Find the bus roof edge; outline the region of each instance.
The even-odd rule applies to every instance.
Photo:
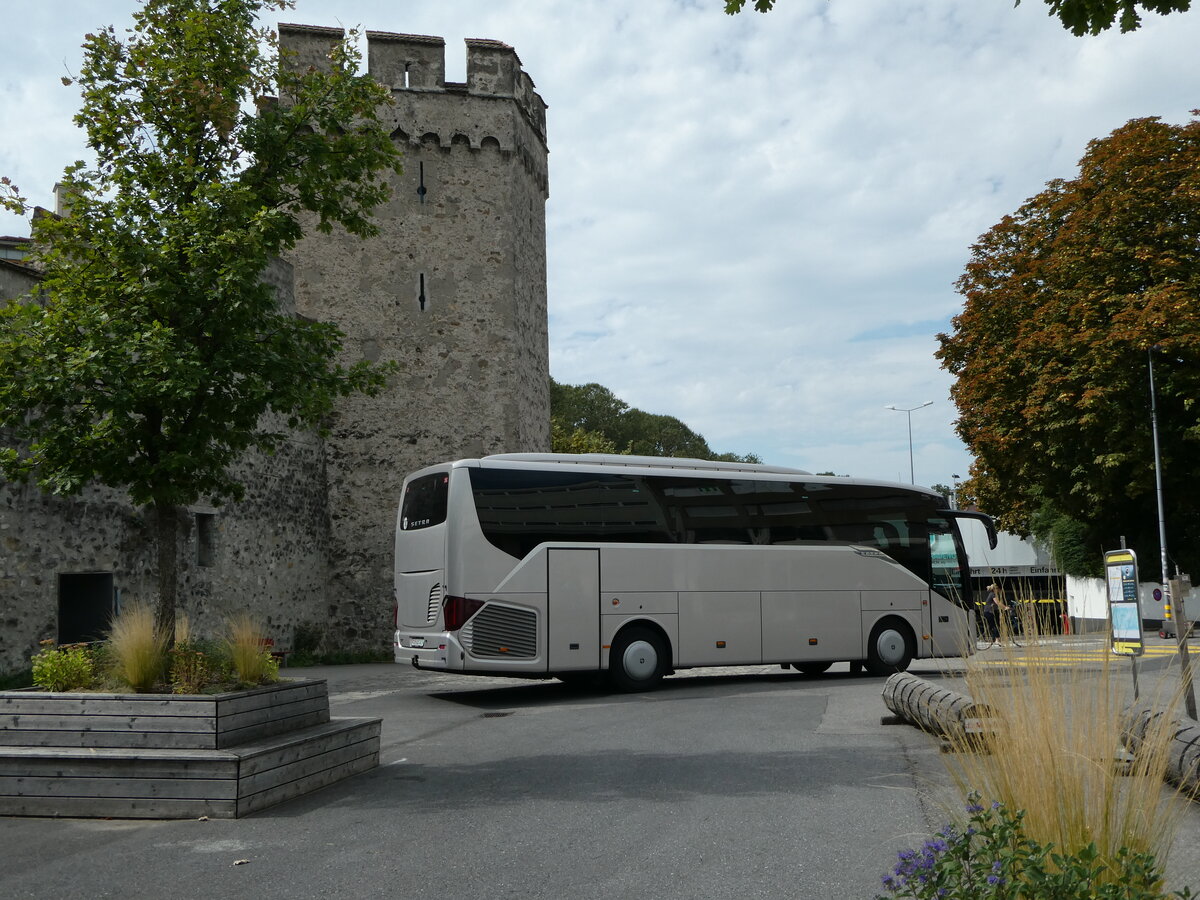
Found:
[[[670,457],[658,457],[612,454],[507,453],[485,456],[485,460],[566,464],[601,464],[649,468],[708,470],[779,474],[813,475],[813,473],[801,469],[760,464]]]

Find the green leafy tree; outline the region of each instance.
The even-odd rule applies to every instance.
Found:
[[[1134,120],[1089,145],[1076,179],[1055,181],[981,237],[957,286],[966,301],[949,334],[939,335],[941,362],[957,379],[951,391],[960,413],[958,431],[976,458],[966,489],[1009,530],[1029,534],[1036,515],[1078,523],[1070,541],[1093,552],[1118,546],[1122,534],[1149,559],[1157,558],[1157,514],[1148,368],[1153,353],[1168,534],[1171,548],[1185,569],[1200,562],[1200,501],[1192,483],[1200,453],[1200,159],[1200,121],[1175,126],[1146,117]]]
[[[637,455],[682,457],[687,458],[710,459],[713,453],[706,440],[676,417],[659,414],[652,414],[635,408],[627,411],[623,417],[623,424],[627,435],[630,452]]]
[[[674,416],[648,413],[631,407],[606,388],[596,383],[581,385],[561,384],[551,379],[551,400],[552,427],[559,429],[552,441],[555,450],[571,441],[583,445],[600,440],[607,441],[615,450],[564,450],[558,452],[614,452],[652,456],[671,456],[739,462],[759,463],[761,459],[753,454],[714,453],[704,438]]]
[[[1086,524],[1056,511],[1048,502],[1033,515],[1030,521],[1030,531],[1049,548],[1051,556],[1064,574],[1082,577],[1100,577],[1103,573],[1103,561],[1100,546],[1089,546],[1089,541],[1092,537]]]
[[[1191,0],[1043,0],[1048,6],[1050,15],[1058,18],[1065,27],[1078,37],[1087,34],[1096,35],[1109,29],[1119,21],[1121,32],[1135,31],[1141,24],[1139,9],[1162,14],[1187,11],[1190,7]],[[746,0],[725,0],[725,11],[732,15],[742,11],[746,4]],[[759,12],[768,12],[774,7],[776,0],[754,0],[753,7]],[[1014,5],[1020,5],[1021,0],[1015,0]]]
[[[578,385],[561,384],[551,378],[550,387],[550,405],[553,419],[570,432],[579,429],[600,434],[616,444],[623,444],[624,430],[622,417],[629,408],[628,404],[618,398],[608,389],[597,383]]]
[[[558,453],[583,454],[590,453],[613,454],[618,452],[614,443],[599,432],[586,430],[581,427],[569,428],[553,416],[551,422],[551,451]]]
[[[345,368],[334,363],[342,334],[331,325],[301,319],[281,309],[262,275],[270,260],[297,243],[302,213],[314,214],[320,231],[338,226],[364,238],[375,233],[369,213],[389,195],[381,174],[399,170],[398,153],[376,113],[391,95],[358,70],[360,58],[350,41],[336,46],[322,70],[303,69],[281,58],[273,35],[255,25],[263,9],[288,7],[286,0],[147,0],[122,37],[110,26],[86,36],[79,85],[84,100],[76,118],[97,161],[74,163],[62,177],[70,205],[68,216],[35,216],[33,233],[43,273],[38,302],[12,302],[0,310],[0,429],[5,429],[0,470],[9,479],[34,479],[45,491],[72,495],[91,481],[125,489],[135,504],[153,509],[158,542],[159,627],[173,634],[179,508],[200,498],[238,500],[243,492],[232,465],[249,450],[274,451],[293,428],[319,425],[339,395],[380,389],[386,372],[363,364]],[[8,183],[0,198],[9,209],[27,209]]]

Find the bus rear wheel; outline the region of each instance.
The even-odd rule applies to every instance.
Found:
[[[793,668],[805,675],[813,676],[821,674],[828,670],[832,664],[831,660],[823,662],[808,662],[792,663]]]
[[[645,691],[656,687],[665,675],[668,663],[666,646],[660,635],[653,630],[643,626],[630,626],[619,633],[610,650],[609,677],[610,683],[619,690],[629,692]]]
[[[915,655],[914,643],[909,630],[905,625],[891,620],[878,623],[871,633],[868,645],[868,657],[866,661],[866,668],[871,674],[880,676],[906,671]]]

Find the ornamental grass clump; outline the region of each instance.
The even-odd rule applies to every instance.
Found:
[[[108,647],[113,676],[122,684],[139,693],[150,692],[161,682],[167,667],[167,636],[156,628],[153,609],[143,604],[132,604],[123,610],[113,619],[108,639]]]
[[[32,657],[32,684],[47,691],[60,692],[92,688],[96,679],[94,661],[89,647],[84,644],[56,646],[52,640],[41,641],[41,650]]]
[[[227,621],[224,642],[231,666],[239,683],[245,685],[253,685],[274,683],[278,681],[278,662],[270,653],[261,623],[250,614],[243,612],[233,616]]]
[[[1163,714],[1150,721],[1133,754],[1125,747],[1132,693],[1128,670],[1116,665],[1107,647],[1093,644],[1095,663],[1063,659],[1061,641],[1039,636],[1031,619],[1027,619],[1019,648],[1007,628],[1002,629],[1000,653],[971,659],[966,670],[967,690],[975,702],[991,711],[984,736],[965,734],[949,737],[952,752],[943,756],[962,797],[974,792],[1007,810],[1020,811],[1020,830],[1029,840],[1054,851],[1044,863],[1053,870],[1057,858],[1068,862],[1094,856],[1098,883],[1116,883],[1124,859],[1152,853],[1164,866],[1185,801],[1164,786],[1180,696],[1176,688],[1151,700]]]
[[[174,643],[177,645],[187,645],[193,643],[193,637],[190,617],[185,612],[177,611],[175,617],[174,632],[175,638]]]

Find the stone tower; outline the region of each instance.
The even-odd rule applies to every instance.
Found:
[[[404,153],[404,174],[394,180],[392,200],[376,212],[382,235],[367,242],[338,232],[325,236],[313,230],[292,252],[297,312],[338,325],[344,333],[344,362],[396,360],[401,370],[381,396],[341,402],[326,447],[333,575],[328,611],[330,620],[362,621],[362,630],[348,639],[374,643],[386,631],[392,600],[392,553],[396,505],[405,473],[436,462],[499,452],[549,450],[545,205],[548,194],[545,106],[512,47],[492,40],[467,40],[467,83],[446,83],[443,38],[368,31],[368,71],[392,92],[395,103],[384,115]],[[344,36],[341,29],[281,24],[280,45],[296,52],[297,64],[321,66],[331,44]]]

